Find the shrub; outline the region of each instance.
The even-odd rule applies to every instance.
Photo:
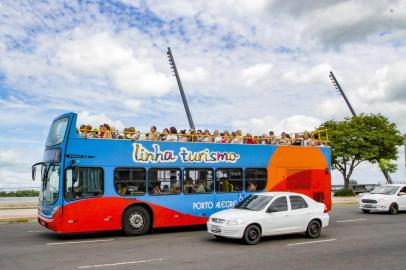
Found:
[[[346,188],[339,190],[334,193],[334,196],[341,197],[346,197],[355,196],[355,194],[353,190],[351,189],[344,189]]]

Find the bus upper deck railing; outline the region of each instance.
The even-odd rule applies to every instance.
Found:
[[[252,136],[248,133],[249,136],[222,134],[190,134],[158,132],[140,132],[130,128],[123,131],[103,129],[82,128],[82,127],[77,130],[78,135],[84,138],[93,139],[116,139],[150,141],[193,142],[216,143],[245,144],[289,145],[302,146],[328,146],[329,144],[328,132],[326,129],[309,132],[301,132],[288,134],[284,134],[281,136]]]

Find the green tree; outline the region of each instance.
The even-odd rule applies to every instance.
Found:
[[[350,118],[346,118],[342,121],[327,121],[320,126],[320,129],[328,129],[329,139],[331,143],[332,157],[332,162],[333,168],[339,170],[343,176],[345,188],[349,188],[349,182],[354,169],[361,163],[365,161],[373,163],[378,163],[381,169],[385,172],[394,172],[397,168],[393,161],[397,159],[398,147],[403,144],[403,137],[394,123],[389,122],[387,118],[380,114],[361,114]]]

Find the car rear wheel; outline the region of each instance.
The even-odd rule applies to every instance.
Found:
[[[398,205],[396,203],[392,203],[389,208],[389,214],[394,215],[398,213]]]
[[[321,226],[320,222],[316,220],[311,220],[313,221],[310,221],[307,227],[306,234],[307,237],[312,238],[318,238],[320,236],[321,232]]]
[[[243,237],[244,242],[249,245],[253,245],[257,244],[260,240],[261,236],[261,232],[260,228],[256,225],[249,225],[245,230]]]
[[[370,213],[370,210],[364,209],[362,209],[362,212],[365,213]]]
[[[151,218],[149,213],[144,207],[140,206],[133,206],[129,208],[125,211],[125,212],[122,219],[122,228],[125,234],[130,236],[137,235],[142,235],[148,232],[151,226]]]

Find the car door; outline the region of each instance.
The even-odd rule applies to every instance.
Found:
[[[291,229],[291,225],[289,212],[287,196],[284,195],[277,197],[273,200],[265,213],[266,217],[264,220],[264,235],[274,235],[288,233]]]
[[[290,216],[291,218],[292,232],[302,232],[306,230],[307,226],[308,223],[311,217],[312,211],[305,199],[302,196],[298,195],[290,195],[289,198],[291,207]]]
[[[399,208],[399,210],[406,210],[406,187],[402,187],[404,188],[401,188],[397,195],[397,200]]]

